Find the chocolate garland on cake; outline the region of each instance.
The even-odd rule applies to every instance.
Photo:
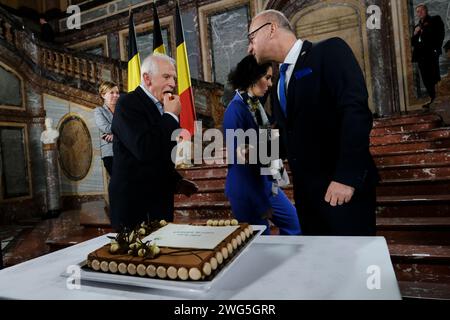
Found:
[[[236,231],[234,236],[231,235],[221,243],[219,250],[212,252],[210,257],[205,261],[205,257],[200,255],[205,252],[212,251],[205,249],[183,249],[169,248],[163,247],[164,254],[160,248],[150,241],[144,243],[141,239],[168,224],[164,220],[160,221],[144,223],[130,232],[128,230],[118,233],[116,237],[109,237],[112,243],[104,247],[112,256],[117,257],[117,262],[109,260],[98,250],[90,254],[87,262],[89,267],[98,271],[135,275],[136,273],[141,276],[157,277],[163,279],[167,277],[173,280],[177,279],[184,280],[190,279],[195,280],[212,277],[220,268],[219,267],[227,258],[232,256],[233,252],[250,237],[253,232],[250,226],[246,224]],[[171,265],[167,267],[160,265],[157,267],[151,264],[146,266],[143,261],[156,259],[159,256],[191,256],[198,259],[199,263],[204,262],[200,269],[194,267],[188,269],[182,266]],[[206,226],[234,226],[239,224],[237,220],[208,220]]]

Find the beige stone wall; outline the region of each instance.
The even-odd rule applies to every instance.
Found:
[[[365,7],[361,5],[360,1],[327,0],[307,7],[297,13],[291,20],[298,37],[304,39],[314,42],[320,41],[332,37],[339,37],[345,40],[352,49],[358,61],[366,79],[369,95],[372,93],[371,80],[370,65],[368,57],[368,46],[366,30]],[[373,102],[369,98],[369,107],[374,110]]]

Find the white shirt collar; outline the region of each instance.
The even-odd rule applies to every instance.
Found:
[[[284,63],[287,63],[291,65],[295,65],[300,54],[302,48],[303,42],[301,39],[298,39],[294,44],[287,55],[284,61]]]

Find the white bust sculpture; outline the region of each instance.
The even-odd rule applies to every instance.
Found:
[[[59,132],[56,130],[52,128],[53,123],[53,119],[48,117],[45,120],[45,124],[46,130],[42,132],[41,137],[41,142],[44,144],[51,144],[56,142],[56,140],[59,136]]]

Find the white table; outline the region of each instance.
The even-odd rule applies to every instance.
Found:
[[[86,258],[88,253],[110,241],[105,235],[79,244],[20,264],[0,271],[0,297],[11,299],[216,299],[224,300],[231,299],[256,300],[263,299],[269,300],[314,299],[402,299],[391,262],[386,241],[381,237],[325,237],[263,236],[255,239],[248,249],[215,284],[208,292],[195,292],[177,291],[81,281],[81,288],[70,290],[66,286],[67,279],[61,276],[68,266],[78,264]],[[379,275],[379,290],[375,279]],[[372,288],[368,288],[368,278]]]

